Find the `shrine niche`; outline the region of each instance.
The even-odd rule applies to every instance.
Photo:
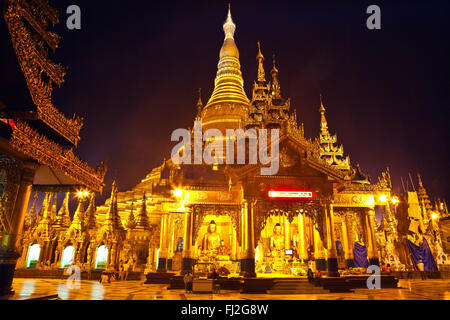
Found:
[[[230,264],[232,261],[236,260],[236,249],[238,245],[237,240],[237,234],[229,215],[222,215],[206,214],[199,225],[198,234],[195,244],[195,255],[200,262],[212,262],[218,265]]]

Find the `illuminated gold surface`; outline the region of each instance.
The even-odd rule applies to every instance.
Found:
[[[240,293],[236,291],[222,290],[220,294],[187,294],[182,290],[167,290],[167,285],[143,285],[141,281],[121,281],[103,285],[96,281],[81,281],[81,289],[68,289],[65,285],[65,280],[42,279],[14,279],[13,286],[17,293],[9,299],[14,300],[21,300],[57,294],[61,299],[80,300],[450,300],[450,280],[428,280],[424,281],[415,279],[411,280],[400,279],[399,284],[400,289],[357,289],[352,293],[297,294],[250,294]]]

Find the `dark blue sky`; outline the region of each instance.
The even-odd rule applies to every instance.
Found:
[[[306,136],[313,137],[319,133],[319,93],[323,93],[330,131],[336,133],[353,165],[359,164],[374,180],[389,165],[395,187],[401,188],[400,176],[406,178],[410,172],[416,184],[416,173],[421,172],[426,187],[431,195],[449,197],[449,129],[449,44],[449,1],[397,1],[389,3],[372,1],[233,1],[231,5],[233,18],[237,26],[235,37],[238,46],[247,95],[251,97],[251,86],[256,77],[256,43],[260,39],[265,60],[266,74],[271,69],[271,55],[276,52],[282,95],[291,98],[299,120],[304,123]],[[192,127],[198,88],[202,87],[204,103],[212,92],[219,51],[223,41],[222,25],[226,17],[227,1],[215,1],[97,1],[62,0],[51,2],[61,13],[61,23],[54,29],[64,37],[54,58],[69,66],[65,84],[55,91],[55,105],[69,117],[75,112],[86,118],[79,145],[79,154],[92,165],[107,158],[109,166],[103,198],[108,196],[113,175],[118,177],[119,190],[123,191],[132,188],[154,167],[162,162],[164,156],[169,157],[171,148],[170,135],[174,129]],[[71,4],[80,5],[82,12],[82,31],[70,31],[65,28],[65,8]],[[381,7],[382,29],[373,31],[366,29],[366,8],[373,3]]]

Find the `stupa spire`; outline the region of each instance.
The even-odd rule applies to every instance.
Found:
[[[229,8],[226,20],[223,26],[225,37],[219,56],[218,70],[216,75],[213,93],[203,109],[202,118],[202,122],[203,126],[214,123],[213,127],[218,129],[233,128],[238,128],[241,122],[245,117],[250,103],[243,88],[244,83],[240,68],[239,51],[236,45],[234,36],[236,30],[236,26],[231,16],[231,10]]]
[[[273,97],[273,100],[282,100],[281,94],[281,90],[278,78],[278,70],[276,67],[276,63],[275,54],[273,54],[273,66],[271,70],[272,82],[271,89],[271,93]]]
[[[234,34],[236,29],[236,25],[234,23],[232,19],[231,12],[231,6],[229,3],[228,9],[228,13],[227,18],[223,26],[223,28],[225,35],[225,40],[228,39],[234,39]]]
[[[70,214],[68,206],[69,196],[69,192],[66,192],[62,205],[55,220],[54,225],[56,227],[64,227],[68,228],[71,225]]]
[[[95,204],[95,193],[93,192],[91,193],[90,202],[86,211],[85,221],[85,225],[87,229],[92,229],[96,227],[96,220],[95,213],[96,209]]]
[[[265,76],[264,65],[263,67],[264,57],[262,53],[261,54],[260,41],[258,41],[258,53],[256,59],[258,62],[258,73],[257,80],[260,82],[264,82],[266,81]]]
[[[126,228],[129,229],[134,229],[136,226],[136,222],[133,211],[133,207],[134,203],[132,201],[131,206],[131,210],[126,224]]]
[[[321,93],[320,96],[320,106],[319,111],[321,115],[321,119],[320,126],[322,134],[324,134],[328,132],[327,119],[326,121],[325,112],[326,112],[325,108],[323,104],[323,97]]]
[[[201,119],[201,113],[203,106],[202,100],[201,97],[201,88],[198,89],[198,93],[197,110],[197,114],[196,118],[199,119]]]
[[[143,229],[148,230],[149,228],[148,218],[147,214],[146,197],[146,193],[144,190],[143,194],[143,198],[141,207],[137,216],[136,223],[136,228],[139,229]]]

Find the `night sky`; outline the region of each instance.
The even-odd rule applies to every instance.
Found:
[[[261,41],[267,76],[272,66],[272,54],[276,53],[282,96],[291,98],[299,120],[305,124],[305,136],[316,137],[319,131],[319,94],[323,93],[329,130],[337,135],[353,165],[359,163],[363,171],[369,173],[373,183],[382,171],[389,165],[395,189],[402,190],[400,177],[407,178],[410,172],[417,187],[416,172],[422,173],[424,183],[430,195],[449,198],[449,154],[448,150],[449,86],[448,14],[450,6],[448,1],[396,1],[388,5],[378,1],[238,1],[232,1],[231,6],[233,19],[237,26],[235,37],[240,53],[240,59],[247,96],[251,98],[251,87],[256,77],[257,40]],[[74,112],[86,118],[78,150],[81,157],[95,167],[98,161],[109,160],[109,168],[105,181],[107,185],[98,205],[109,195],[112,179],[116,175],[120,192],[131,189],[154,167],[170,156],[170,135],[174,129],[191,127],[195,115],[198,87],[203,89],[203,103],[207,101],[213,89],[219,52],[224,36],[222,27],[227,11],[227,1],[163,1],[95,1],[59,0],[50,3],[61,12],[60,23],[53,29],[64,37],[53,59],[69,66],[65,84],[54,92],[54,105],[70,118]],[[82,12],[82,31],[71,31],[65,28],[67,15],[64,10],[71,4],[79,5]],[[382,29],[371,31],[366,28],[366,9],[371,3],[381,6]]]

